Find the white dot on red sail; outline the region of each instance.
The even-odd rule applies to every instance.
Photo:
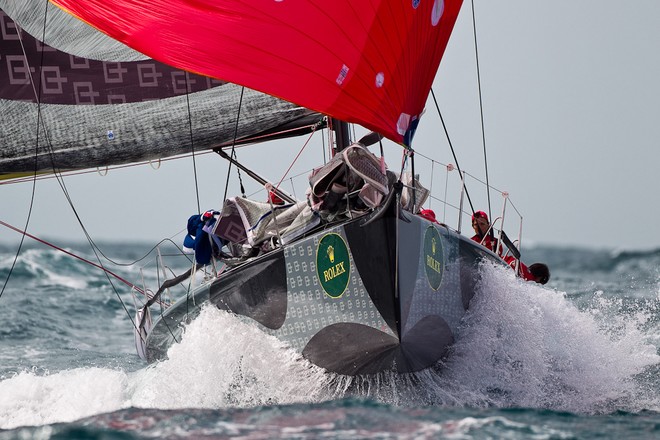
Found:
[[[432,25],[435,26],[438,24],[444,12],[444,0],[435,0],[432,10]]]
[[[381,88],[383,86],[384,82],[384,74],[383,72],[379,72],[376,76],[375,80],[375,84],[377,88]]]
[[[414,9],[417,9],[418,5],[419,7],[420,0],[412,0],[412,5]]]

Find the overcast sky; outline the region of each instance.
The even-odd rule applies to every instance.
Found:
[[[609,0],[475,0],[485,134],[490,184],[510,194],[511,200],[523,216],[523,247],[534,243],[620,249],[660,248],[660,237],[652,223],[660,217],[657,170],[660,165],[658,111],[660,100],[660,0],[632,0],[625,2]],[[197,210],[192,161],[164,162],[157,171],[148,166],[112,171],[105,177],[95,174],[68,177],[64,180],[75,209],[89,233],[96,241],[156,240],[182,232],[188,216]],[[485,180],[484,161],[470,1],[466,0],[433,87],[461,167],[472,175]],[[29,232],[58,243],[85,239],[72,210],[55,180],[37,182]],[[271,180],[278,181],[306,139],[292,139],[267,148],[241,149],[237,157]],[[412,147],[442,163],[454,163],[433,102],[429,102]],[[220,208],[225,184],[226,162],[209,154],[197,158],[198,177],[202,209]],[[31,184],[0,185],[0,220],[23,228],[30,208]],[[445,171],[436,163],[432,183],[429,170],[418,156],[416,171],[422,173],[422,181],[444,197]],[[293,175],[323,163],[322,152],[311,149],[321,143],[320,137],[309,146],[294,169]],[[468,179],[468,188],[477,208],[488,210],[484,189]],[[452,225],[458,214],[434,201],[430,206]],[[396,170],[400,162],[400,148],[387,146],[387,164]],[[0,243],[15,242],[21,236],[0,226]],[[500,212],[502,198],[493,193],[491,202],[494,213]],[[248,193],[257,187],[249,184]],[[237,193],[233,185],[229,195]]]

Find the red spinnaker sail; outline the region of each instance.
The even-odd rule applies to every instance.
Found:
[[[461,6],[462,0],[125,0],[50,0],[55,4],[123,43],[155,59],[178,68],[246,86],[345,121],[358,123],[395,141],[408,144],[422,110]]]

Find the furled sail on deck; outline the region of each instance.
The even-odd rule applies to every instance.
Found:
[[[463,0],[297,0],[198,0],[193,2],[184,0],[50,0],[54,3],[109,35],[142,53],[176,67],[250,87],[349,122],[358,123],[398,142],[409,143],[431,87]]]
[[[203,76],[194,75],[150,59],[114,41],[57,8],[42,1],[26,0],[22,3],[0,0],[0,179],[31,173],[82,169],[151,160],[181,154],[208,149],[232,142],[234,137],[242,87]],[[310,126],[320,121],[321,115],[309,110],[255,91],[245,89],[237,132],[238,139]],[[48,21],[44,29],[44,15]]]

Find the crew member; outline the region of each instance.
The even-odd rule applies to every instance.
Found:
[[[527,267],[522,261],[518,261],[518,271],[517,275],[527,281],[533,281],[541,284],[545,284],[549,281],[550,273],[548,266],[542,263],[535,263]],[[507,256],[503,258],[515,271],[516,263],[516,259],[512,256]]]
[[[472,240],[481,244],[490,250],[496,253],[497,242],[493,236],[492,229],[490,229],[490,223],[487,214],[482,211],[476,211],[472,217],[472,226],[475,232],[475,235],[471,237]]]

